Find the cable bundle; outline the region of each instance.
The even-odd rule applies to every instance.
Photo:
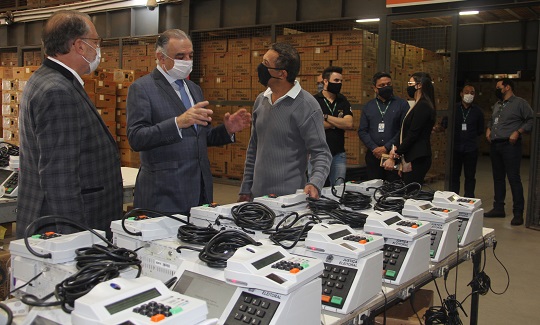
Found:
[[[353,228],[363,228],[366,221],[368,215],[363,213],[352,211],[346,210],[340,209],[335,209],[327,212],[327,215],[343,223],[348,225]]]
[[[393,211],[401,213],[406,199],[413,198],[419,193],[422,187],[417,183],[411,183],[406,185],[401,181],[394,181],[396,182],[387,183],[375,190],[374,197],[376,199],[376,203],[374,207],[375,210],[386,211]]]
[[[286,249],[290,249],[296,246],[299,241],[304,241],[307,236],[307,233],[312,229],[313,225],[321,222],[321,219],[317,215],[310,213],[300,215],[296,212],[292,212],[278,223],[275,230],[266,232],[264,233],[270,234],[270,240]],[[293,241],[291,245],[287,246],[282,243],[284,241]],[[307,218],[309,220],[303,224],[300,221]],[[301,225],[294,226],[299,223]]]
[[[76,226],[89,231],[105,242],[107,246],[95,244],[90,247],[75,250],[76,255],[75,259],[77,268],[79,271],[57,284],[54,291],[40,299],[33,295],[25,295],[20,299],[24,303],[33,306],[47,307],[50,306],[61,306],[66,313],[71,313],[75,300],[84,295],[94,288],[94,286],[102,282],[118,277],[121,271],[135,265],[138,269],[137,278],[141,273],[141,262],[137,257],[136,252],[123,248],[119,248],[105,238],[94,230],[82,225],[75,223],[68,218],[53,216],[45,216],[35,220],[25,228],[24,238],[25,244],[29,252],[38,257],[45,258],[51,258],[51,254],[41,254],[36,252],[29,244],[28,239],[28,235],[34,224],[38,221],[43,221],[47,219],[56,219]],[[54,295],[58,301],[47,302],[46,301]],[[27,284],[36,279],[42,273],[30,280]],[[12,291],[13,292],[22,288],[22,286]]]
[[[253,230],[267,230],[272,228],[276,217],[275,213],[270,208],[263,204],[258,202],[250,202],[244,203],[232,207],[231,212],[232,217],[235,224],[243,229],[245,228]],[[219,219],[224,219],[231,220],[230,218],[219,216],[215,223],[219,226]]]
[[[177,238],[186,243],[201,245],[205,245],[214,236],[220,232],[214,228],[210,225],[206,227],[201,227],[191,224],[187,224],[189,225],[179,226]]]
[[[339,198],[339,202],[346,207],[355,210],[363,210],[371,208],[371,197],[358,192],[346,191],[346,183],[343,183],[343,189],[341,194],[337,194],[337,189],[332,185],[331,191],[334,196]]]
[[[19,147],[15,145],[5,142],[0,142],[0,167],[6,167],[10,164],[9,163],[10,156],[19,156]]]
[[[323,196],[319,199],[315,199],[310,197],[307,198],[308,204],[309,209],[313,212],[318,215],[322,212],[326,212],[332,210],[341,208],[340,207],[340,203],[332,199]]]
[[[251,244],[259,246],[262,245],[243,232],[235,230],[225,230],[216,235],[207,243],[199,254],[199,259],[204,262],[210,267],[215,268],[225,268],[227,265],[227,261],[235,252],[239,248]]]
[[[187,222],[179,218],[154,210],[139,208],[134,208],[128,212],[124,215],[121,222],[122,228],[127,234],[134,236],[142,236],[142,232],[137,232],[135,233],[128,230],[125,226],[125,221],[127,218],[135,216],[135,218],[144,219],[156,217],[160,217],[162,216],[170,218],[185,224],[190,224]],[[149,214],[152,216],[145,215]]]

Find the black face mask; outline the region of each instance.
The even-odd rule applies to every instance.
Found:
[[[415,94],[417,90],[415,87],[416,86],[408,86],[407,89],[407,93],[409,97],[414,99]]]
[[[393,95],[393,87],[391,86],[384,86],[386,87],[377,88],[378,90],[378,95],[383,99],[386,101],[388,101]]]
[[[498,89],[498,87],[495,91],[495,94],[497,98],[501,101],[504,99],[504,94],[502,93],[502,89]]]
[[[269,80],[273,78],[277,79],[281,79],[280,78],[274,77],[270,74],[269,70],[264,64],[260,63],[257,68],[258,75],[259,81],[263,86],[267,87],[268,85]]]
[[[339,94],[341,89],[342,85],[341,83],[335,83],[329,82],[326,90],[331,93],[335,94]]]

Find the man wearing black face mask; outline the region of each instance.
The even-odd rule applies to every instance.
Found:
[[[373,89],[377,97],[367,103],[363,108],[358,133],[361,140],[368,149],[365,157],[368,179],[381,179],[389,181],[400,179],[396,171],[386,171],[380,165],[381,158],[383,154],[387,154],[392,149],[392,145],[399,143],[399,135],[402,122],[409,108],[409,104],[403,99],[393,95],[392,81],[390,74],[383,72],[378,72],[372,77]]]
[[[346,156],[344,144],[345,134],[344,130],[348,130],[353,128],[353,117],[350,104],[346,97],[340,93],[343,79],[341,67],[330,66],[324,70],[322,74],[323,84],[323,90],[316,94],[315,98],[319,104],[323,113],[326,138],[327,143],[329,147],[333,158],[330,170],[329,181],[329,185],[339,185],[345,179],[346,173]]]
[[[300,57],[295,48],[285,43],[273,43],[263,57],[263,61],[257,68],[260,83],[268,88],[258,96],[254,104],[252,130],[246,157],[245,168],[238,201],[251,201],[253,198],[269,194],[282,195],[292,194],[302,188],[310,198],[319,198],[320,192],[328,175],[331,161],[331,155],[324,137],[323,116],[312,94],[302,89],[296,78],[300,69]],[[313,168],[308,181],[306,175],[308,157]]]
[[[488,218],[505,218],[505,210],[504,210],[506,190],[505,174],[507,175],[513,198],[513,218],[510,225],[519,225],[523,224],[524,201],[523,188],[520,176],[520,165],[522,154],[522,134],[532,130],[534,112],[528,103],[524,99],[514,95],[514,82],[510,79],[505,78],[496,83],[496,95],[499,100],[492,108],[492,116],[486,131],[486,138],[491,143],[490,154],[494,184],[494,202],[492,210],[483,215]]]

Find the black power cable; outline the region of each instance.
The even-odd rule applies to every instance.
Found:
[[[304,241],[307,236],[307,233],[312,229],[313,225],[321,222],[321,219],[317,215],[309,213],[300,215],[296,212],[292,212],[281,220],[276,226],[275,230],[264,232],[269,234],[269,239],[273,242],[281,246],[286,249],[292,249],[300,241]],[[292,245],[284,245],[282,241],[292,241]],[[309,219],[304,223],[302,219]],[[294,226],[299,223],[301,225]]]
[[[1,141],[0,144],[0,167],[5,167],[9,166],[9,162],[10,156],[19,156],[19,147],[13,144]]]
[[[225,230],[216,235],[207,243],[199,254],[199,259],[204,262],[210,267],[215,268],[225,268],[227,265],[227,261],[235,252],[239,248],[251,244],[258,246],[262,244],[257,242],[247,234],[243,232],[235,230]]]
[[[137,257],[136,252],[123,248],[119,248],[109,241],[103,236],[87,226],[74,222],[70,219],[64,217],[54,216],[44,216],[30,223],[26,228],[24,234],[24,242],[29,252],[34,255],[46,259],[52,257],[50,253],[46,254],[37,253],[30,245],[28,241],[28,236],[36,222],[42,222],[48,219],[53,219],[67,223],[90,232],[107,244],[107,246],[95,244],[88,248],[82,248],[75,250],[76,255],[75,259],[78,271],[64,280],[60,283],[56,285],[54,292],[48,294],[40,299],[33,295],[25,295],[20,299],[24,303],[33,306],[45,307],[52,306],[61,306],[66,313],[71,313],[76,299],[86,294],[96,285],[102,282],[119,276],[121,271],[130,267],[134,266],[138,268],[137,278],[141,273],[141,262]],[[57,301],[47,301],[47,300],[55,295]],[[42,274],[39,274],[28,282],[29,283]],[[21,289],[24,285],[16,289]]]
[[[333,186],[331,187],[331,191],[334,196],[338,198],[340,203],[346,207],[355,210],[363,210],[371,208],[371,196],[366,195],[358,192],[346,191],[346,184],[345,182],[341,185],[343,185],[343,189],[341,193],[337,193],[337,189]],[[344,179],[340,177],[336,180],[342,179],[344,181]]]
[[[224,219],[233,221],[238,227],[249,233],[253,233],[244,229],[256,230],[259,231],[268,230],[273,227],[276,216],[273,210],[261,203],[257,202],[247,202],[232,207],[231,212],[232,219],[228,217],[218,216],[215,223],[216,225],[220,225],[219,219],[220,220]]]
[[[184,242],[191,244],[204,245],[220,231],[214,228],[210,225],[206,227],[202,227],[190,224],[187,225],[179,226],[177,238]]]

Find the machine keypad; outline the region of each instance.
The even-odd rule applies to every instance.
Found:
[[[274,315],[278,308],[280,303],[279,301],[271,300],[265,297],[261,297],[248,292],[242,292],[231,312],[224,324],[231,325],[243,325],[247,324],[256,325],[269,325]]]
[[[352,268],[336,265],[325,263],[325,270],[321,276],[322,280],[322,304],[325,305],[337,308],[342,308],[346,300],[357,272],[357,268]]]
[[[407,254],[409,248],[400,247],[392,245],[386,244],[383,249],[384,253],[383,260],[383,269],[384,271],[383,276],[385,279],[394,280],[396,279]]]

